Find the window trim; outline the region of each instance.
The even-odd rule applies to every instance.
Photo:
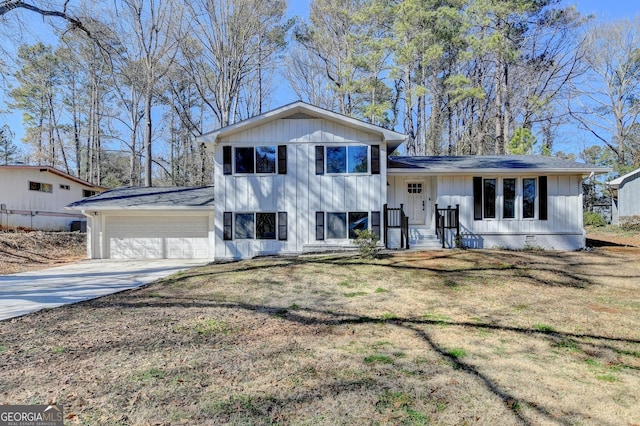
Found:
[[[31,191],[45,193],[49,193],[49,194],[53,193],[53,184],[46,183],[33,181],[29,181],[29,190]]]
[[[244,145],[234,146],[228,145],[223,147],[223,175],[252,176],[250,175],[265,176],[283,175],[287,174],[287,145],[271,144],[266,143],[257,145]],[[257,152],[258,148],[275,148],[274,172],[258,172],[258,163]],[[251,149],[253,158],[253,164],[252,171],[248,172],[237,172],[237,160],[236,153],[238,149]]]
[[[529,221],[533,220],[544,221],[548,220],[548,176],[522,175],[512,176],[473,176],[473,191],[474,221],[484,220],[489,221],[497,220],[502,221]],[[496,208],[496,217],[485,217],[485,203],[484,182],[491,179],[496,179],[496,192],[495,196]],[[525,218],[524,215],[524,181],[531,178],[535,184],[534,207],[533,205],[534,216]],[[505,217],[505,200],[504,181],[510,179],[515,180],[514,213],[514,217]]]
[[[354,210],[352,211],[335,211],[328,212],[320,211],[316,212],[316,241],[342,241],[347,240],[352,241],[357,237],[352,237],[350,234],[350,216],[353,214],[365,214],[367,221],[367,230],[373,230],[376,232],[375,227],[372,223],[377,212],[377,233],[380,232],[380,211],[360,211]],[[346,237],[329,237],[329,220],[328,215],[331,214],[336,215],[340,214],[345,216],[345,229]]]
[[[330,145],[319,145],[315,146],[316,175],[341,176],[348,176],[352,175],[361,176],[380,174],[379,145],[375,145],[377,149],[378,156],[376,164],[372,154],[373,150],[373,145],[363,144],[335,144]],[[365,148],[366,150],[367,159],[364,163],[368,169],[363,172],[350,172],[349,153],[350,148]],[[328,161],[328,157],[327,149],[345,148],[345,159],[344,157],[345,168],[345,172],[329,172]]]
[[[288,233],[287,212],[269,211],[240,211],[236,212],[223,212],[223,241],[229,241],[288,241]],[[274,215],[275,223],[275,234],[273,238],[258,238],[258,214],[265,214]],[[238,238],[236,234],[238,229],[237,220],[237,215],[252,215],[253,219],[253,230],[252,237],[248,238]]]

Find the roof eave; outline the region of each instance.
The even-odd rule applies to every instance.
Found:
[[[213,211],[215,206],[141,206],[100,206],[82,205],[80,206],[66,206],[65,209],[68,210],[81,211],[86,214],[85,211],[94,212],[103,212],[126,211],[157,211],[161,210],[170,211],[183,211],[187,210],[192,211],[192,210],[207,211],[205,210]]]
[[[579,169],[557,168],[487,168],[453,169],[440,169],[418,168],[387,168],[388,174],[404,174],[455,175],[489,174],[493,173],[508,174],[517,174],[546,173],[560,175],[576,175],[589,176],[592,172],[595,174],[604,174],[610,172],[612,169],[604,168],[591,168]]]

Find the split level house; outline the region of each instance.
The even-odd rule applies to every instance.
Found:
[[[97,194],[107,189],[95,185],[49,166],[9,165],[0,165],[0,228],[7,229],[27,229],[51,231],[61,231],[80,230],[86,217],[78,212],[70,212],[64,208],[71,202]]]
[[[582,213],[582,180],[591,173],[602,173],[609,170],[553,157],[517,156],[408,157],[391,155],[405,142],[405,135],[301,102],[296,102],[198,137],[212,153],[215,186],[195,188],[127,188],[112,190],[69,206],[86,214],[89,231],[89,256],[95,258],[124,257],[203,257],[215,260],[241,259],[264,255],[283,255],[354,248],[353,239],[357,229],[370,229],[379,236],[382,244],[391,249],[451,247],[488,248],[522,248],[528,246],[571,251],[585,246]]]

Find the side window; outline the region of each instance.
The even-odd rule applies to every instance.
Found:
[[[234,216],[232,212],[224,212],[223,217],[223,240],[242,239],[275,240],[287,241],[287,212],[269,213],[258,212],[256,213],[235,213],[235,233],[234,230],[232,217]]]
[[[263,239],[276,240],[276,213],[256,213],[256,239]]]
[[[29,189],[33,191],[37,191],[41,192],[52,193],[53,191],[53,187],[51,184],[36,182],[31,182],[30,180],[29,185]]]
[[[232,231],[233,227],[232,222],[232,218],[233,214],[230,212],[224,212],[223,215],[223,240],[227,241],[233,239],[233,235]]]
[[[326,147],[326,173],[347,173],[347,159],[346,155],[347,151],[346,147],[342,146],[338,147]]]
[[[523,190],[522,203],[522,210],[523,218],[526,219],[535,218],[535,210],[536,188],[536,178],[524,178],[522,181]]]
[[[346,217],[346,213],[327,213],[327,239],[343,239],[347,238]]]
[[[280,170],[277,172],[281,174],[286,174],[286,146],[274,146],[240,147],[236,147],[234,159],[235,165],[235,173],[240,174],[251,174],[255,173],[262,174],[275,174],[278,166]],[[230,163],[231,147],[223,147],[223,160],[224,174],[231,174]]]
[[[484,218],[496,218],[496,178],[491,178],[489,179],[483,179],[483,212]]]
[[[511,219],[515,218],[515,208],[516,186],[516,179],[510,178],[504,178],[503,181],[503,218],[507,219]]]

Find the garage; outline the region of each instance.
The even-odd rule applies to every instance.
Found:
[[[187,216],[106,216],[106,234],[108,238],[108,257],[115,259],[142,258],[156,259],[163,258],[210,258],[208,233],[209,215],[204,215]]]
[[[69,205],[68,209],[81,210],[87,218],[87,250],[90,258],[137,259],[213,259],[214,250],[213,195],[213,187],[155,188],[117,188]]]

